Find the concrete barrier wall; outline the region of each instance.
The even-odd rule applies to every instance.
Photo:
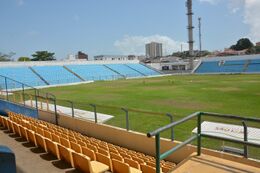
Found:
[[[124,147],[150,155],[155,157],[155,138],[148,138],[145,134],[132,131],[127,131],[124,129],[111,126],[103,124],[96,124],[92,122],[63,115],[59,115],[58,122],[59,125],[79,132],[88,136],[94,137],[98,139],[102,140]],[[224,158],[238,162],[243,163],[254,166],[260,167],[260,163],[259,162],[246,159],[239,156],[234,155],[215,151],[216,150],[202,149],[202,153],[207,154],[218,157]],[[193,153],[197,151],[197,146],[187,145],[165,159],[177,163],[179,163]],[[181,142],[175,141],[173,142],[167,139],[161,138],[161,153],[162,153],[170,149]],[[38,118],[49,122],[55,123],[55,117],[53,114],[41,111]]]

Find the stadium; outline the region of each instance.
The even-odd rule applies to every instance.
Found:
[[[84,61],[4,62],[0,64],[1,92],[0,106],[1,144],[12,148],[12,151],[6,147],[1,147],[1,172],[24,172],[41,168],[36,172],[141,172],[145,173],[160,172],[194,172],[260,172],[259,113],[259,91],[260,55],[253,56],[219,57],[200,59],[192,73],[178,74],[166,74],[136,60],[114,61]],[[18,167],[13,166],[16,157]]]

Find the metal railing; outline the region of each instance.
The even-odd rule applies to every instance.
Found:
[[[220,140],[227,141],[244,145],[244,157],[248,158],[247,157],[248,152],[247,147],[250,146],[256,147],[260,147],[260,144],[249,142],[247,140],[247,127],[245,123],[246,121],[251,122],[255,122],[260,123],[260,118],[244,117],[234,115],[222,114],[206,112],[196,112],[184,118],[159,128],[151,132],[148,132],[146,136],[151,137],[155,136],[156,159],[156,173],[160,173],[160,161],[164,159],[175,152],[181,148],[194,141],[197,140],[197,155],[201,155],[201,137],[203,137],[215,139]],[[213,117],[229,119],[237,120],[241,120],[244,128],[244,140],[238,140],[229,138],[210,135],[201,133],[201,126],[202,116],[206,116]],[[161,154],[160,151],[160,133],[169,129],[170,129],[187,121],[193,119],[193,118],[197,118],[197,134],[192,135],[191,137],[167,151]]]

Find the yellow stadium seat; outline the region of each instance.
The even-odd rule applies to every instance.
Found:
[[[74,166],[74,165],[72,157],[72,152],[74,152],[73,150],[67,147],[60,144],[56,144],[58,145],[58,149],[61,161],[62,160],[64,160],[68,163],[70,163],[73,168]]]
[[[75,167],[76,168],[86,173],[101,173],[109,170],[109,167],[106,165],[102,163],[95,161],[91,161],[90,158],[82,154],[78,153],[72,152],[72,155]]]
[[[156,171],[155,167],[154,167],[147,165],[142,164],[140,165],[141,167],[141,171],[144,173],[156,173]],[[162,170],[159,171],[162,172]]]
[[[110,171],[112,171],[112,163],[111,159],[107,156],[106,156],[101,153],[95,153],[96,155],[96,161],[100,162],[108,166]]]
[[[71,150],[72,148],[75,152],[79,153],[82,153],[82,150],[80,145],[74,142],[70,141],[70,142]]]
[[[51,135],[52,137],[52,141],[59,143],[60,143],[60,137],[57,135],[53,133]]]
[[[128,164],[121,161],[120,161],[113,159],[112,158],[113,172],[114,173],[141,173],[143,172],[135,168],[130,167]]]
[[[58,148],[58,143],[51,140],[47,138],[45,138],[46,148],[47,148],[47,152],[52,154],[55,155],[59,160],[60,158],[60,156]]]
[[[46,130],[44,130],[44,137],[45,137],[52,140],[51,132],[50,132]]]
[[[114,153],[110,153],[110,157],[113,159],[120,161],[124,162],[122,161],[124,161],[122,157],[119,155]]]
[[[82,149],[82,154],[86,155],[87,156],[92,160],[96,160],[96,156],[94,151],[86,147],[81,147]]]
[[[138,162],[128,158],[125,158],[124,161],[125,163],[129,164],[129,166],[140,170],[140,164]]]
[[[28,137],[28,141],[35,145],[36,146],[37,146],[36,137],[35,136],[35,132],[31,130],[27,129],[26,129]]]
[[[37,146],[42,148],[43,149],[45,150],[43,151],[47,151],[47,150],[45,142],[45,137],[42,136],[36,133],[35,132],[35,137]]]
[[[27,140],[28,142],[28,136],[26,130],[28,128],[22,127],[24,126],[19,126],[21,137]]]
[[[106,150],[102,148],[97,148],[99,153],[104,154],[106,156],[110,156],[109,152]]]
[[[21,136],[20,128],[19,127],[20,125],[16,123],[13,123],[14,133],[20,136]]]
[[[68,148],[70,148],[70,144],[69,140],[62,137],[60,137],[60,144]]]

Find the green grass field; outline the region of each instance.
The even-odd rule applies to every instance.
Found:
[[[75,107],[80,109],[93,110],[88,104],[91,103],[97,104],[97,111],[114,115],[116,117],[107,122],[108,124],[120,127],[125,127],[125,117],[123,111],[119,108],[124,107],[131,109],[129,113],[130,119],[130,129],[141,132],[146,133],[159,127],[169,123],[169,118],[164,114],[169,113],[173,114],[175,120],[179,119],[197,111],[205,111],[239,115],[243,116],[260,117],[260,75],[181,75],[177,76],[159,77],[153,78],[110,81],[100,81],[92,83],[73,86],[58,87],[45,89],[43,91],[52,93],[56,95],[58,99],[65,99],[75,101]],[[196,120],[192,120],[180,126],[175,128],[175,135],[177,140],[183,140],[191,135],[191,131],[196,125]],[[217,143],[207,139],[203,144],[207,147]],[[236,124],[242,124],[238,122],[214,119],[214,121],[227,122],[232,122]],[[162,134],[163,137],[170,137],[170,130]],[[67,105],[62,101],[58,101],[58,104]],[[249,124],[251,125],[260,127],[258,124]],[[219,146],[222,143],[218,142]]]

